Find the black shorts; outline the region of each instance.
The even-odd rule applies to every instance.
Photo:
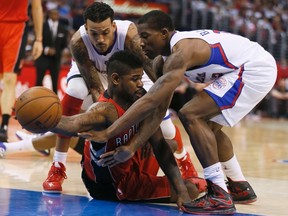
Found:
[[[82,180],[87,190],[92,198],[101,200],[118,201],[120,201],[119,200],[116,195],[116,191],[113,185],[114,184],[109,184],[97,183],[89,179],[85,171],[85,169],[82,169]]]

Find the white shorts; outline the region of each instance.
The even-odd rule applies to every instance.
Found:
[[[255,56],[253,60],[244,64],[240,69],[233,72],[225,74],[217,79],[204,89],[214,100],[221,110],[222,114],[214,117],[210,120],[225,126],[233,126],[239,122],[244,117],[266,96],[275,84],[277,73],[276,63],[274,59],[270,54],[264,55],[261,53],[262,55],[257,57]]]

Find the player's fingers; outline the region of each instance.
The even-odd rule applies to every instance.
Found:
[[[85,132],[84,132],[77,133],[78,136],[86,139],[90,140],[92,136],[91,133]]]
[[[112,167],[120,163],[120,162],[115,160],[113,164],[110,165],[110,167]]]
[[[116,151],[114,150],[112,151],[106,152],[100,155],[101,160],[102,159],[110,156],[113,156]]]
[[[111,163],[109,162],[114,160],[113,156],[109,156],[111,157],[107,157],[103,159],[100,159],[97,161],[97,165],[100,166],[105,166],[105,164],[109,164]]]
[[[112,167],[117,164],[117,161],[114,160],[108,161],[102,165],[106,167],[107,166],[108,166]]]

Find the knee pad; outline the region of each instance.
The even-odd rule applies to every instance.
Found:
[[[75,98],[79,99],[83,101],[87,96],[89,93],[88,89],[84,80],[82,77],[77,77],[70,79],[67,85],[66,91],[66,95],[67,94]]]
[[[165,117],[161,123],[160,126],[162,133],[165,139],[172,139],[174,138],[176,134],[176,130],[174,125],[172,121],[168,110],[167,111]]]

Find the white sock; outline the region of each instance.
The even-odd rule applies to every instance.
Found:
[[[181,153],[178,153],[174,152],[174,156],[176,159],[180,159],[186,156],[187,152],[185,148],[183,146],[183,149]]]
[[[224,174],[221,168],[221,166],[220,162],[217,163],[212,165],[208,167],[204,168],[204,178],[209,180],[215,184],[219,186],[227,192],[228,192],[228,190],[224,180]]]
[[[30,139],[28,140],[23,140],[15,142],[7,143],[6,142],[2,143],[6,146],[6,151],[5,155],[6,154],[21,152],[28,152],[35,151],[35,148],[33,147],[32,140]]]
[[[234,155],[231,159],[225,162],[221,162],[222,168],[226,176],[230,178],[234,181],[246,181],[246,180],[243,174],[240,166],[238,161],[236,157],[236,155]]]
[[[60,162],[64,164],[66,167],[67,153],[68,152],[60,152],[55,150],[53,158],[53,162]],[[58,164],[59,163],[55,163],[56,168]]]

